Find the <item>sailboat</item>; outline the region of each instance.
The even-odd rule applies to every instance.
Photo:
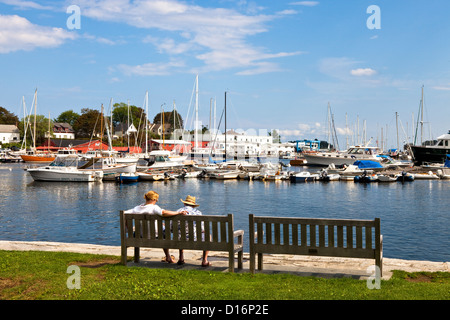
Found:
[[[20,155],[23,161],[29,163],[42,163],[40,164],[50,163],[55,160],[56,156],[55,155],[48,152],[49,153],[37,153],[36,150],[36,120],[37,98],[37,89],[35,90],[34,99],[34,122],[33,141],[33,145],[32,149],[26,152],[26,154],[22,154]],[[49,119],[49,136],[50,134],[50,121]]]
[[[447,154],[450,154],[450,129],[447,133],[437,137],[437,142],[433,145],[427,145],[423,143],[423,122],[424,100],[423,85],[422,88],[422,94],[419,112],[417,119],[416,131],[414,145],[410,146],[415,165],[421,165],[433,163],[438,163],[443,164],[446,158]],[[419,125],[419,116],[420,118],[420,145],[416,144],[417,138],[417,132]]]

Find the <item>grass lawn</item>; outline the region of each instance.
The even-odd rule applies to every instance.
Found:
[[[150,268],[126,267],[119,264],[120,257],[65,252],[0,251],[0,300],[450,300],[450,273],[407,273],[395,270],[393,277],[388,281],[381,281],[380,289],[368,289],[366,281],[352,279],[324,279],[315,277],[302,277],[288,274],[276,274],[277,275],[213,272],[207,270],[150,269]],[[68,289],[68,279],[71,281],[73,274],[67,272],[69,266],[74,265],[80,267],[80,289]],[[69,286],[77,282],[69,281]]]

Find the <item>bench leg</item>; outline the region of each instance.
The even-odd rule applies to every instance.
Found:
[[[255,267],[256,263],[255,259],[256,257],[254,253],[252,251],[250,254],[250,270],[253,275],[255,272]]]
[[[234,272],[234,252],[230,252],[229,255],[229,270],[230,272]]]
[[[122,265],[126,265],[127,261],[127,247],[122,245],[121,248],[121,263]]]
[[[263,270],[263,255],[262,253],[258,253],[258,270]]]
[[[134,261],[135,263],[139,263],[140,255],[140,249],[139,247],[135,247],[134,250]]]
[[[238,268],[241,269],[243,268],[243,251],[239,251],[238,254]]]

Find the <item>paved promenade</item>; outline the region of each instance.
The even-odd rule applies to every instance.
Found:
[[[374,260],[366,259],[336,258],[286,255],[268,255],[264,256],[264,270],[256,272],[270,273],[290,273],[302,276],[315,276],[328,278],[351,277],[357,279],[367,279],[373,271],[367,269],[374,264]],[[228,258],[227,253],[211,252],[208,259],[212,265],[206,268],[200,267],[202,251],[185,250],[185,264],[181,266],[160,261],[164,256],[162,249],[154,249],[140,248],[141,262],[137,264],[129,261],[128,266],[139,266],[155,268],[191,269],[223,271],[228,271]],[[47,242],[0,241],[0,250],[33,251],[55,251],[111,255],[120,257],[120,246],[109,246],[86,244]],[[439,262],[404,260],[387,258],[383,258],[383,275],[382,279],[387,280],[392,276],[392,270],[403,270],[409,272],[418,272],[422,271],[435,272],[439,271],[450,272],[450,262]],[[235,272],[249,272],[249,266],[248,253],[244,253],[244,268]],[[128,248],[128,255],[132,256],[134,252],[133,248]],[[172,250],[171,254],[178,258],[178,250]]]

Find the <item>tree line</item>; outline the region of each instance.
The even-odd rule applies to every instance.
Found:
[[[84,139],[95,137],[106,136],[107,130],[111,130],[111,114],[106,114],[102,117],[102,110],[87,108],[82,108],[80,113],[69,110],[62,112],[58,117],[51,119],[42,115],[36,115],[36,145],[42,144],[45,140],[45,137],[54,123],[67,123],[73,128],[76,139]],[[139,144],[144,141],[147,115],[144,110],[139,107],[121,102],[113,104],[112,117],[112,127],[114,132],[116,127],[122,124],[121,129],[126,141],[115,141],[115,145],[120,145],[129,143],[131,145]],[[25,137],[27,141],[31,143],[34,123],[34,115],[30,115],[19,120],[19,117],[5,108],[0,106],[0,124],[12,124],[17,126],[20,131],[21,138]],[[161,112],[155,115],[151,124],[149,120],[147,128],[150,129],[150,125],[166,124],[170,124],[172,129],[178,129],[183,127],[183,120],[180,114],[175,110],[171,112]],[[132,123],[138,131],[127,135],[126,131]],[[159,135],[148,132],[148,138],[161,138]]]

